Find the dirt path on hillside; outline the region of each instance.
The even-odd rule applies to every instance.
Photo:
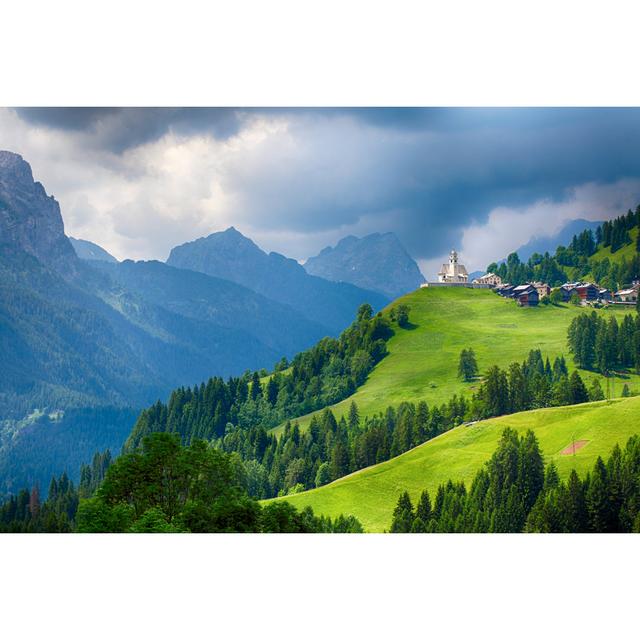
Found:
[[[560,455],[572,455],[576,453],[580,449],[586,445],[590,441],[586,440],[577,440],[561,451]]]

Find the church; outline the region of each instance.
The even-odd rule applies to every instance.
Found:
[[[452,250],[449,256],[449,264],[443,264],[441,269],[438,273],[438,282],[443,283],[462,284],[468,282],[468,273],[464,265],[458,263],[458,256],[456,251]]]

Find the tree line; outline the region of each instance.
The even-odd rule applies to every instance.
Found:
[[[640,532],[640,436],[631,436],[623,450],[617,444],[606,463],[599,456],[590,473],[581,480],[574,469],[566,482],[560,480],[557,469],[553,462],[545,466],[537,439],[531,429],[521,437],[514,429],[506,428],[498,446],[491,458],[475,476],[468,490],[464,483],[450,481],[438,487],[433,503],[427,490],[423,491],[415,508],[407,491],[400,495],[392,516],[390,533],[514,533],[519,532],[576,533]]]
[[[260,423],[246,427],[228,424],[223,436],[210,439],[211,447],[234,457],[242,476],[242,484],[249,496],[258,500],[286,495],[321,486],[355,471],[395,457],[462,423],[541,407],[565,405],[603,399],[604,395],[597,379],[588,391],[577,371],[569,375],[564,357],[557,357],[552,364],[537,350],[532,350],[523,363],[513,363],[505,370],[495,366],[488,370],[476,393],[469,400],[455,394],[448,402],[430,407],[423,401],[417,403],[403,402],[398,407],[389,406],[385,411],[361,419],[357,404],[352,401],[347,415],[337,420],[330,408],[312,417],[308,429],[303,431],[297,423],[287,422],[279,437]],[[78,498],[90,497],[102,481],[112,461],[109,452],[95,455],[91,465],[82,465]],[[464,349],[464,358],[473,360],[477,372],[477,363],[472,349]]]
[[[596,231],[596,239],[597,243],[605,247],[610,247],[612,253],[627,245],[631,242],[630,233],[631,230],[640,226],[640,204],[636,209],[635,213],[629,210],[626,216],[621,216],[613,220],[604,222]],[[640,240],[636,241],[640,244]]]
[[[37,489],[20,491],[17,496],[9,498],[0,509],[0,531],[28,533],[48,532],[65,533],[88,533],[117,532],[140,533],[202,532],[353,533],[363,531],[361,524],[352,516],[332,518],[315,516],[310,508],[299,511],[288,503],[273,503],[263,506],[247,494],[244,470],[237,456],[227,455],[199,439],[184,447],[176,434],[156,433],[145,437],[139,451],[121,455],[113,463],[107,453],[97,454],[92,464],[84,466],[81,485],[77,489],[65,474],[52,481],[46,501],[40,503]],[[96,485],[97,479],[93,474],[104,472],[104,477]]]
[[[258,371],[225,381],[218,376],[192,388],[180,388],[173,392],[167,404],[159,401],[141,413],[125,445],[125,450],[132,451],[140,444],[145,435],[156,431],[178,433],[185,444],[197,439],[210,440],[223,437],[230,424],[245,429],[259,424],[268,429],[290,418],[306,414],[342,400],[352,394],[365,380],[370,371],[387,353],[386,342],[393,334],[390,321],[380,314],[373,316],[371,305],[365,304],[359,308],[356,321],[337,338],[325,338],[310,349],[297,355],[291,362],[281,361],[272,375],[263,383]]]
[[[318,416],[314,414],[307,429],[302,431],[297,423],[287,422],[280,437],[268,432],[261,426],[245,429],[233,429],[213,444],[224,451],[237,454],[243,459],[251,495],[261,498],[290,494],[321,486],[355,471],[390,459],[462,422],[468,405],[462,397],[454,396],[448,403],[430,409],[426,402],[415,403],[403,402],[397,407],[388,407],[384,412],[361,419],[356,403],[352,403],[347,417],[343,416],[338,420],[330,409],[326,409]]]
[[[37,484],[30,490],[24,487],[15,495],[9,496],[0,507],[0,532],[25,533],[67,533],[75,530],[75,517],[80,500],[91,496],[102,482],[112,462],[110,450],[94,453],[91,464],[83,464],[80,473],[80,481],[77,486],[69,477],[66,472],[51,478],[48,488],[46,499],[42,500],[40,490]]]
[[[589,314],[582,314],[573,319],[568,329],[568,344],[574,360],[579,367],[589,370],[596,370],[606,374],[618,368],[634,368],[640,372],[640,313],[634,317],[630,314],[624,316],[620,324],[614,315],[606,319],[593,312]]]
[[[556,357],[552,365],[549,358],[543,359],[541,350],[531,350],[523,363],[513,362],[506,370],[496,366],[489,367],[481,386],[470,402],[468,417],[472,420],[486,419],[497,416],[540,408],[575,404],[601,399],[602,390],[597,379],[591,389],[587,389],[577,370],[568,375],[566,362],[563,356]]]
[[[244,463],[249,493],[258,498],[267,498],[295,493],[321,486],[358,470],[393,458],[462,423],[536,408],[574,404],[605,398],[597,379],[588,390],[578,372],[569,375],[564,357],[555,358],[553,365],[537,350],[532,350],[522,364],[514,362],[505,370],[494,366],[489,369],[477,392],[468,400],[463,396],[454,395],[448,402],[430,407],[423,401],[416,404],[407,401],[361,420],[357,403],[352,402],[347,415],[338,420],[329,408],[312,417],[308,428],[302,431],[297,423],[287,422],[279,436],[259,425],[248,428],[230,427],[224,437],[214,440],[214,445],[226,452],[238,454]],[[464,350],[468,359],[470,350]]]
[[[630,209],[627,214],[606,222],[599,226],[594,234],[592,230],[586,230],[574,236],[568,247],[559,246],[554,255],[534,253],[527,262],[522,262],[516,252],[509,254],[506,261],[500,264],[492,263],[487,267],[487,271],[495,273],[501,277],[503,281],[516,285],[534,281],[546,282],[551,286],[559,286],[569,280],[567,268],[572,268],[574,279],[581,279],[591,273],[596,282],[614,291],[640,277],[640,257],[638,253],[629,260],[624,259],[615,261],[605,258],[601,260],[589,260],[600,247],[609,247],[613,253],[633,242],[630,233],[633,229],[640,229],[640,204],[633,213]],[[636,250],[640,253],[640,231],[636,243]]]

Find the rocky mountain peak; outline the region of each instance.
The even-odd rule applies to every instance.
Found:
[[[304,267],[308,273],[337,282],[348,282],[363,288],[380,292],[385,295],[394,298],[417,288],[424,280],[416,263],[406,251],[395,234],[391,232],[376,233],[360,238],[351,235],[340,240],[335,247],[326,247],[317,256],[310,258],[305,262]]]
[[[0,243],[6,247],[16,247],[35,256],[41,262],[58,270],[68,272],[78,260],[68,239],[64,233],[64,226],[58,203],[52,196],[48,196],[42,184],[34,180],[30,165],[18,154],[0,150]]]

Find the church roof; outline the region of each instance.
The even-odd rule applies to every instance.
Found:
[[[458,264],[454,265],[453,270],[450,267],[452,266],[449,264],[443,264],[440,271],[439,270],[438,275],[469,275],[464,265]]]

